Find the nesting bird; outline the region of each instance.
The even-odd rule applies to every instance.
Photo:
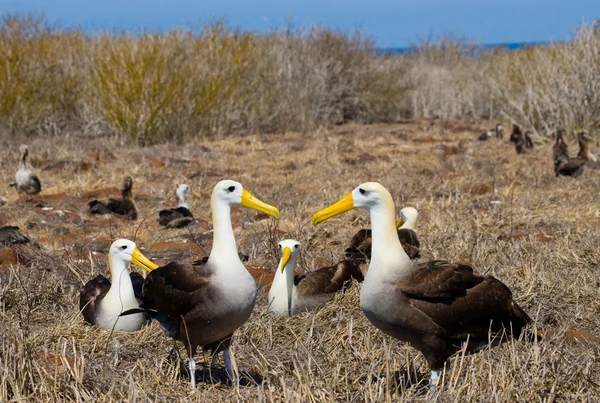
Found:
[[[509,335],[517,339],[531,319],[513,299],[511,290],[504,284],[492,276],[477,274],[471,266],[439,260],[417,263],[410,260],[396,235],[393,199],[388,190],[379,183],[369,182],[360,185],[333,205],[314,214],[312,220],[314,225],[354,208],[364,208],[369,212],[372,231],[372,256],[367,273],[360,292],[360,307],[372,324],[383,332],[401,341],[407,342],[423,354],[432,371],[430,385],[435,386],[446,361],[466,343],[467,352],[473,352],[492,343],[502,343]]]
[[[486,141],[495,134],[492,130],[487,130],[481,134],[478,138],[479,141]],[[495,128],[495,133],[498,140],[502,140],[503,138],[503,128],[501,124],[497,124]]]
[[[193,216],[189,209],[189,207],[186,196],[191,193],[199,197],[199,194],[192,192],[190,186],[186,184],[179,184],[176,190],[176,196],[178,203],[177,208],[167,209],[161,210],[159,213],[158,223],[169,228],[183,228],[189,225],[193,220]]]
[[[140,274],[133,272],[129,272],[128,266],[132,261],[137,265],[143,265],[148,269],[158,267],[144,257],[142,253],[138,250],[134,242],[124,239],[118,239],[112,243],[109,252],[108,261],[111,274],[110,280],[101,275],[96,276],[85,284],[80,290],[80,309],[86,322],[106,330],[136,331],[149,322],[150,318],[145,312],[141,312],[123,317],[118,316],[125,311],[139,307],[142,288],[144,280]]]
[[[192,387],[195,387],[195,370],[196,366],[194,355],[198,346],[202,346],[205,353],[211,351],[214,356],[222,351],[227,371],[233,381],[234,375],[229,349],[234,331],[247,321],[254,307],[257,289],[256,283],[239,259],[231,221],[231,207],[240,204],[276,218],[280,216],[278,209],[261,201],[235,181],[225,180],[220,182],[214,187],[211,198],[211,207],[213,222],[213,245],[208,259],[204,265],[183,264],[174,262],[150,271],[144,283],[142,294],[142,309],[133,309],[123,315],[145,311],[160,323],[166,335],[183,342],[188,353]],[[141,268],[148,270],[143,264]]]
[[[132,196],[133,179],[128,174],[124,179],[121,191],[122,199],[109,198],[106,202],[95,200],[91,201],[87,204],[87,208],[90,214],[115,214],[124,216],[131,220],[136,220],[138,216],[138,211]]]
[[[296,276],[294,272],[297,258],[300,251],[300,245],[298,241],[291,239],[287,239],[278,243],[282,255],[268,295],[268,307],[269,311],[282,316],[291,316],[297,313],[317,309],[332,299],[338,291],[344,292],[350,284],[352,279],[362,283],[364,277],[357,263],[349,260],[344,260],[331,267],[325,267],[301,276]]]
[[[18,168],[15,177],[15,182],[11,183],[10,186],[14,186],[19,194],[35,195],[41,193],[41,183],[29,161],[28,163],[29,150],[27,145],[22,144],[20,147],[20,156]]]
[[[569,158],[568,146],[564,140],[565,129],[559,128],[556,133],[556,140],[552,150],[554,165],[554,170],[557,177],[561,175],[566,176],[571,176],[575,177],[580,176],[583,172],[587,161],[585,158],[579,157]]]
[[[403,248],[412,261],[421,257],[420,248],[420,243],[416,231],[416,226],[418,214],[417,210],[412,207],[405,207],[400,212],[400,219],[395,223],[398,229],[397,234]],[[366,262],[367,259],[371,259],[372,238],[370,229],[360,229],[352,238],[349,246],[345,251],[345,256],[350,259],[360,262]]]
[[[19,228],[15,226],[4,226],[0,228],[0,247],[7,247],[13,245],[27,244],[38,245],[25,235],[21,234]]]
[[[493,132],[491,130],[487,130],[481,134],[480,135],[478,138],[479,141],[487,141],[489,138],[493,136]]]

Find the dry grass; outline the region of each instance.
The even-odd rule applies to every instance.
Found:
[[[289,319],[267,316],[264,295],[259,298],[253,317],[237,332],[233,349],[241,371],[259,383],[238,389],[204,382],[191,394],[188,381],[167,358],[173,344],[155,324],[133,334],[113,333],[85,325],[78,311],[78,286],[96,274],[107,272],[105,252],[112,238],[123,237],[135,239],[148,256],[163,262],[170,259],[194,259],[210,249],[210,236],[199,236],[199,247],[176,251],[172,242],[191,233],[202,234],[210,227],[209,196],[214,183],[225,178],[237,179],[262,199],[281,208],[281,221],[258,220],[252,211],[240,210],[233,213],[243,228],[236,235],[240,249],[251,256],[250,262],[274,268],[278,260],[276,241],[293,236],[303,244],[301,268],[309,271],[326,261],[339,259],[354,230],[369,224],[365,211],[352,212],[314,228],[309,224],[312,213],[338,199],[364,180],[379,180],[391,190],[398,209],[409,204],[420,209],[419,232],[426,258],[470,259],[480,271],[493,274],[510,286],[517,300],[542,328],[578,328],[600,333],[598,286],[600,260],[598,226],[600,222],[600,171],[586,171],[580,179],[554,178],[549,146],[539,146],[533,153],[517,156],[509,143],[473,141],[489,123],[421,122],[398,125],[349,125],[300,135],[230,137],[182,147],[158,146],[142,148],[123,147],[115,140],[91,140],[83,150],[78,139],[35,139],[29,144],[46,196],[66,192],[68,198],[46,197],[36,202],[21,200],[7,190],[8,204],[0,208],[0,224],[17,224],[42,244],[42,251],[21,250],[22,264],[0,264],[0,400],[99,401],[147,400],[274,401],[599,401],[598,345],[571,344],[561,340],[532,344],[514,341],[474,356],[457,356],[444,376],[443,385],[433,393],[418,387],[406,388],[396,382],[400,374],[410,373],[419,378],[428,376],[426,364],[414,349],[380,334],[359,310],[358,285],[315,314],[306,313]],[[142,219],[137,222],[107,221],[82,215],[86,191],[118,184],[126,171],[135,177],[134,191]],[[191,209],[201,222],[195,230],[163,230],[156,223],[158,209],[173,204],[174,185],[185,181],[205,196],[191,201]],[[0,183],[9,183],[16,166],[18,142],[7,142],[0,152]],[[90,171],[81,163],[61,164],[50,170],[41,169],[51,161],[96,161],[88,152],[100,152],[100,159]],[[443,152],[463,139],[465,153],[447,155]],[[520,234],[533,234],[508,241],[501,239]]]
[[[303,29],[288,28],[261,35],[233,30],[221,22],[199,28],[163,33],[144,32],[138,35],[123,33],[107,33],[91,37],[77,30],[64,30],[34,16],[4,16],[0,22],[0,54],[5,55],[0,67],[0,136],[33,135],[113,136],[143,145],[237,134],[303,132],[351,121],[364,123],[393,122],[408,118],[475,119],[499,118],[520,124],[545,136],[559,122],[568,129],[586,128],[594,135],[600,124],[600,31],[598,25],[581,27],[570,42],[509,52],[501,50],[478,52],[463,41],[448,37],[420,43],[415,51],[402,55],[384,55],[376,52],[371,41],[359,33],[347,34],[323,28]]]

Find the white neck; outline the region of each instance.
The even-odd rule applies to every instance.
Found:
[[[269,311],[281,314],[287,314],[291,317],[292,301],[296,291],[296,287],[294,283],[294,279],[296,260],[296,256],[292,255],[282,274],[281,267],[282,262],[281,258],[277,268],[272,285],[270,289],[268,299],[269,307]]]
[[[384,195],[384,203],[374,206],[369,209],[372,233],[372,250],[371,259],[367,276],[373,278],[401,278],[409,274],[413,266],[410,259],[402,247],[395,226],[394,207],[391,195]]]
[[[127,305],[127,302],[134,301],[136,300],[127,264],[120,258],[114,255],[109,257],[109,263],[111,274],[111,286],[103,301],[112,304],[123,304]]]
[[[189,206],[186,199],[185,193],[177,193],[178,205],[178,207],[183,207],[189,210]]]
[[[213,222],[213,246],[208,260],[219,264],[219,267],[228,268],[243,266],[239,258],[237,251],[237,247],[232,227],[231,218],[231,207],[225,203],[220,203],[213,198],[211,201],[211,207]],[[229,266],[232,262],[237,266]]]
[[[412,230],[416,232],[416,220],[415,218],[411,216],[412,217],[407,218],[407,220],[403,223],[399,229],[408,229]]]

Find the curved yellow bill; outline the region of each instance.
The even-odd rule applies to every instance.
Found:
[[[256,197],[251,193],[245,189],[243,189],[241,200],[241,205],[269,215],[277,219],[281,218],[280,217],[280,213],[278,209],[273,206],[263,202]]]
[[[312,216],[312,224],[315,226],[320,223],[330,218],[343,213],[352,209],[354,209],[354,202],[353,198],[352,193],[348,193],[348,194],[332,205],[324,209],[319,211]]]
[[[190,193],[194,196],[198,198],[200,198],[203,196],[200,193],[195,191],[191,191]]]
[[[159,266],[151,261],[143,255],[141,251],[136,247],[132,254],[132,263],[144,270],[150,272],[158,268]]]
[[[403,218],[401,217],[397,220],[396,224],[396,228],[399,229],[404,223]]]
[[[285,247],[283,250],[282,254],[281,265],[281,273],[283,273],[285,268],[289,261],[292,255],[291,249],[289,247]]]

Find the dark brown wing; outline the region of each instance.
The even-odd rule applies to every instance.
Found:
[[[86,322],[91,324],[95,324],[95,311],[102,299],[110,289],[111,283],[107,278],[101,275],[98,275],[89,281],[82,287],[80,289],[80,309]]]
[[[372,241],[370,229],[360,229],[353,237],[348,248],[345,251],[346,258],[359,262],[364,262],[371,257]],[[410,259],[416,259],[421,257],[420,250],[420,244],[415,231],[407,229],[398,229],[398,235],[403,248],[408,255]]]
[[[173,317],[178,318],[184,315],[190,311],[197,305],[202,303],[203,294],[202,290],[209,282],[209,274],[205,269],[205,265],[194,265],[174,263],[170,263],[167,265],[159,268],[149,273],[144,283],[142,294],[142,300],[145,308],[154,309],[163,314]]]
[[[92,214],[100,214],[98,215],[107,214],[111,214],[111,210],[102,202],[98,200],[93,200],[88,203],[87,206],[88,211]]]
[[[297,287],[298,294],[303,296],[308,295],[313,295],[333,293],[341,290],[344,291],[349,286],[351,278],[361,282],[365,279],[358,265],[352,261],[348,260],[344,260],[331,267],[326,267],[307,274],[298,279]]]
[[[6,246],[20,244],[32,244],[33,242],[28,237],[21,234],[18,227],[14,226],[4,226],[0,228],[0,246]]]
[[[463,264],[456,264],[443,261],[431,261],[420,264],[413,274],[397,283],[398,287],[410,300],[411,305],[427,315],[439,326],[445,329],[445,337],[450,338],[463,338],[468,337],[483,338],[487,337],[489,330],[498,331],[505,329],[513,329],[513,335],[518,336],[523,328],[530,320],[526,313],[513,301],[510,289],[500,281],[491,276],[483,276],[474,272],[471,266]]]
[[[107,207],[112,213],[120,215],[127,216],[131,219],[137,219],[137,210],[135,205],[132,199],[114,199],[110,198],[108,202]]]
[[[421,257],[420,248],[420,243],[417,235],[414,230],[402,228],[398,230],[398,236],[400,240],[402,246],[405,251],[411,260],[417,259]]]
[[[435,260],[418,264],[418,268],[413,274],[397,283],[402,292],[411,298],[426,299],[451,298],[466,295],[466,290],[482,282],[483,277],[474,273],[472,267],[467,265],[450,263],[445,261]]]
[[[39,179],[35,174],[32,174],[29,181],[28,189],[26,193],[31,194],[36,194],[40,193],[42,189],[40,180]]]
[[[136,272],[130,272],[130,276],[132,283],[132,285],[136,299],[141,300],[142,291],[143,289],[143,285],[145,281],[144,277],[140,274]]]
[[[193,220],[193,216],[187,208],[183,207],[179,207],[177,208],[161,210],[159,213],[158,223],[163,226],[166,226],[170,228],[183,228],[190,224]]]
[[[562,162],[555,166],[555,170],[556,176],[562,175],[565,176],[571,176],[575,177],[579,176],[583,173],[587,160],[580,158],[571,158],[565,162]]]
[[[361,229],[352,237],[349,247],[345,251],[345,256],[349,259],[361,261],[365,261],[371,258],[371,245],[372,241],[371,236],[371,229]]]

